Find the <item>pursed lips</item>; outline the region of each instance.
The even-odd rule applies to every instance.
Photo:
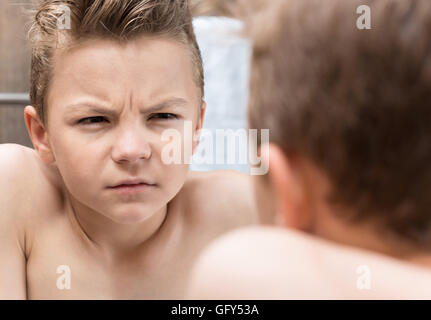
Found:
[[[108,187],[108,190],[111,190],[117,194],[121,196],[133,196],[144,193],[148,192],[153,189],[156,185],[157,184],[151,184],[144,182],[135,181],[133,182],[128,181],[118,182],[115,186]]]
[[[142,180],[123,180],[109,187],[110,188],[116,188],[127,187],[131,187],[146,186],[155,186],[155,184],[151,183],[146,182],[148,181]]]

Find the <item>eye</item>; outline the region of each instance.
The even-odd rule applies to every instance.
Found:
[[[152,115],[151,115],[149,119],[162,120],[169,120],[178,119],[178,116],[174,114],[170,113],[157,113]]]
[[[96,116],[98,117],[91,117],[80,119],[78,122],[78,124],[85,124],[83,125],[90,124],[96,124],[106,120],[105,118],[101,116]]]

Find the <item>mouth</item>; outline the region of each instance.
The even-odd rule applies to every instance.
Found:
[[[138,194],[143,193],[151,189],[155,186],[154,184],[140,183],[136,183],[132,184],[122,184],[112,187],[108,187],[116,193],[122,195],[127,195]]]
[[[125,187],[130,187],[143,185],[152,186],[156,184],[154,184],[142,179],[126,179],[128,180],[123,180],[109,187],[110,188]]]
[[[156,185],[145,181],[139,180],[126,180],[118,183],[112,186],[108,187],[108,189],[112,190],[117,193],[123,195],[136,194],[144,192],[154,187]]]
[[[148,186],[152,186],[152,184],[144,183],[132,183],[128,184],[121,184],[114,186],[108,188],[113,188],[130,187],[136,187],[144,185]]]

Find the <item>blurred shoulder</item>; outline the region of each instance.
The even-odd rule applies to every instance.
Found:
[[[254,226],[235,230],[220,237],[210,244],[199,257],[193,269],[189,290],[189,299],[243,299],[247,300],[264,299],[290,299],[292,291],[286,291],[286,287],[292,288],[296,286],[292,279],[292,275],[299,271],[295,264],[299,261],[293,258],[289,265],[287,248],[292,237],[284,230],[273,227],[265,227]],[[296,240],[297,244],[296,250],[303,251],[303,242]],[[305,268],[307,263],[302,259]]]
[[[299,232],[289,231],[285,228],[269,226],[250,226],[235,230],[224,235],[213,241],[202,255],[199,263],[207,265],[214,265],[213,262],[222,261],[226,268],[230,269],[233,266],[243,265],[264,267],[263,263],[275,258],[278,262],[282,262],[282,257],[295,252],[299,252],[306,255],[307,251],[311,244],[309,240]],[[254,272],[250,268],[246,270]],[[256,264],[257,260],[261,262]]]
[[[261,299],[422,299],[431,297],[431,270],[375,252],[331,242],[302,232],[275,227],[249,227],[235,230],[213,241],[199,257],[194,267],[189,293],[191,299],[244,299],[248,300]],[[358,290],[358,281],[364,282],[369,277],[371,290]]]

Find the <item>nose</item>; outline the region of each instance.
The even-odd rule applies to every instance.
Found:
[[[142,159],[149,159],[151,156],[151,149],[150,145],[144,135],[143,129],[135,127],[130,127],[123,130],[118,137],[113,147],[111,156],[114,161],[119,163],[123,163],[127,162],[132,163],[136,162]]]

